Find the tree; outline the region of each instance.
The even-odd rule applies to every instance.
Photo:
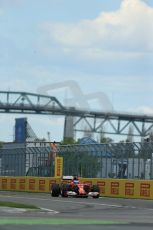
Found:
[[[90,178],[97,177],[97,175],[100,169],[100,164],[98,161],[98,157],[95,155],[85,151],[76,151],[76,153],[74,149],[74,152],[66,152],[62,154],[62,155],[64,159],[64,174],[67,175],[78,175],[78,176]]]
[[[108,137],[103,137],[100,141],[100,143],[108,144],[113,142],[113,139],[112,139]]]
[[[151,142],[149,141],[153,141],[153,129],[151,129],[151,131],[149,133],[148,141]]]
[[[141,156],[144,160],[151,159],[152,157],[152,151],[153,153],[152,147],[152,143],[149,142],[153,142],[153,129],[151,129],[147,136],[142,138],[141,143],[141,147],[139,153],[140,151],[140,158]]]
[[[86,147],[86,146],[79,145],[79,141],[80,140],[76,141],[72,139],[68,138],[61,142],[61,143],[59,147],[60,156],[62,156],[64,160],[64,169],[63,171],[64,175],[75,175],[75,174],[82,177],[96,177],[100,168],[100,166],[97,155],[96,154],[96,150],[95,152],[92,146],[91,148],[93,149],[87,148]]]
[[[65,140],[61,141],[61,145],[65,145],[74,144],[78,143],[72,138],[70,137],[68,138],[69,137],[65,138],[63,139]]]
[[[108,144],[113,142],[113,139],[105,136],[105,132],[104,134],[105,128],[103,127],[101,127],[100,137],[100,141],[99,142],[101,143]]]
[[[4,147],[3,146],[3,142],[0,141],[0,148]]]

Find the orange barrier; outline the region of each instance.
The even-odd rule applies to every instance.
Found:
[[[114,179],[86,178],[82,178],[79,180],[83,183],[87,183],[91,185],[96,184],[100,187],[100,192],[101,196],[114,197],[130,198],[147,199],[153,199],[153,181],[151,180],[136,180],[118,179]],[[51,177],[53,178],[45,177],[0,177],[0,190],[20,191],[33,192],[38,192],[49,193],[51,188],[52,184],[61,182],[61,179],[58,177]]]

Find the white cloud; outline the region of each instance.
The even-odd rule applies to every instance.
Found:
[[[103,12],[98,15],[94,20],[82,20],[76,24],[52,23],[49,22],[44,24],[43,27],[47,33],[51,43],[52,42],[58,45],[58,51],[60,45],[60,51],[67,55],[71,55],[75,54],[87,58],[124,58],[141,58],[144,54],[153,53],[153,9],[149,6],[142,0],[123,0],[120,7],[117,11],[113,12]]]
[[[142,114],[149,115],[153,115],[153,107],[145,106],[140,106],[133,109],[130,109],[129,112],[131,112],[135,114]]]

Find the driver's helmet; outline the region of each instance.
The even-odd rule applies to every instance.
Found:
[[[73,181],[74,184],[79,184],[79,180],[77,176],[74,176]]]
[[[78,184],[80,182],[77,180],[73,180],[74,185],[75,184]]]

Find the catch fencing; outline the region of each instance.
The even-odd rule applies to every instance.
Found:
[[[114,143],[108,144],[68,145],[57,145],[55,149],[48,143],[32,143],[18,144],[4,145],[0,149],[0,176],[27,176],[50,177],[54,177],[54,168],[55,164],[54,160],[55,156],[59,156],[63,157],[63,175],[77,175],[81,177],[88,178],[113,178],[136,179],[153,179],[153,142],[143,143],[135,143]]]

